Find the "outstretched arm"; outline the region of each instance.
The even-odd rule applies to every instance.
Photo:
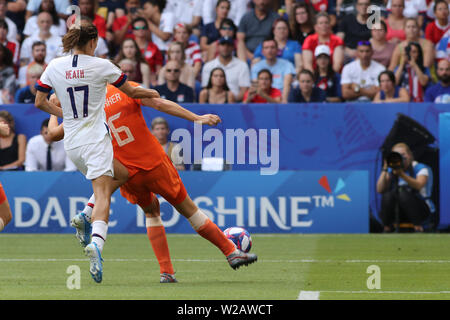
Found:
[[[133,99],[160,98],[160,97],[159,93],[155,90],[151,89],[147,89],[137,86],[135,87],[131,85],[127,80],[123,85],[119,87],[119,89]]]
[[[150,99],[141,99],[143,105],[151,107],[159,111],[178,117],[191,121],[212,126],[222,122],[219,116],[212,114],[198,115],[184,108],[178,104],[174,102],[165,99],[159,98],[154,98]]]

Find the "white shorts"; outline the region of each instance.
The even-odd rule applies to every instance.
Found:
[[[105,135],[104,139],[97,143],[89,144],[72,149],[66,151],[67,155],[81,173],[85,175],[87,179],[92,180],[104,175],[107,176],[114,176],[113,161],[114,156],[111,138],[109,135]]]

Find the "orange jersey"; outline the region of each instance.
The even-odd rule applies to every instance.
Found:
[[[150,170],[161,164],[162,160],[166,155],[161,145],[148,128],[142,113],[141,107],[142,103],[140,99],[132,99],[112,85],[108,85],[106,95],[105,110],[107,121],[113,137],[114,157],[130,170],[130,176],[136,173],[136,169]],[[133,82],[128,82],[135,87],[139,85]]]

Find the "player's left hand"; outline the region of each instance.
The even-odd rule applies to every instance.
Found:
[[[201,115],[199,119],[196,121],[199,123],[208,125],[212,126],[216,125],[221,122],[221,120],[219,116],[212,114],[204,114],[206,115]]]

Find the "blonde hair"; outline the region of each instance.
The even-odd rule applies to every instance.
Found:
[[[44,68],[40,65],[36,63],[35,63],[27,69],[27,74],[40,75],[44,72]]]
[[[169,129],[169,126],[167,121],[162,117],[157,117],[153,119],[151,123],[151,127],[153,130],[155,126],[158,125],[162,124],[163,125],[168,129]]]

